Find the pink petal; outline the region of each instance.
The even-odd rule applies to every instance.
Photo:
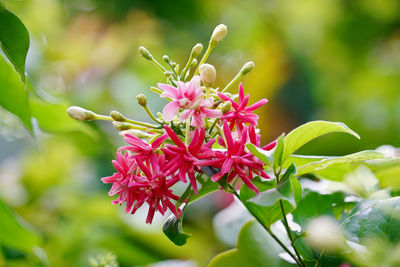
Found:
[[[166,121],[170,121],[171,120],[176,116],[178,111],[179,111],[180,107],[178,101],[173,101],[164,106],[163,111],[163,116]]]

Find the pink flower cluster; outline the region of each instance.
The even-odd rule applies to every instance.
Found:
[[[239,86],[239,98],[238,103],[226,94],[218,93],[206,99],[198,76],[196,76],[188,83],[178,82],[176,87],[168,84],[157,84],[163,91],[161,95],[171,101],[163,109],[164,128],[162,134],[158,133],[159,137],[147,142],[135,136],[129,134],[125,135],[125,140],[129,145],[118,148],[117,157],[113,164],[117,172],[111,176],[102,178],[103,183],[113,183],[109,195],[119,195],[113,204],[121,204],[126,203],[126,213],[133,213],[146,202],[149,208],[146,223],[151,223],[156,211],[162,214],[169,210],[177,217],[182,213],[174,203],[180,198],[173,193],[171,187],[178,183],[190,183],[194,194],[198,194],[197,176],[202,174],[202,166],[214,167],[220,171],[209,178],[216,183],[226,177],[229,184],[238,178],[253,191],[258,193],[258,189],[251,181],[255,175],[265,178],[270,178],[263,170],[264,164],[247,150],[245,144],[250,143],[260,147],[260,137],[256,130],[259,117],[252,112],[267,102],[265,98],[252,105],[247,107],[249,95],[244,95],[243,86]],[[223,115],[217,104],[226,101],[232,102],[232,109]],[[269,150],[275,147],[275,142],[263,148]]]

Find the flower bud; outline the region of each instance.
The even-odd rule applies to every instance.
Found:
[[[141,54],[145,59],[152,60],[153,56],[150,53],[145,47],[141,46],[139,48],[140,55]]]
[[[144,96],[146,95],[140,94],[136,96],[139,106],[140,105],[144,107],[147,105],[147,98]]]
[[[240,75],[243,76],[250,72],[255,66],[254,62],[252,61],[245,63],[241,70],[240,71]]]
[[[191,63],[189,67],[189,69],[191,69],[197,66],[198,62],[197,59],[194,58]]]
[[[163,61],[168,64],[170,61],[170,59],[168,55],[164,55],[162,58]]]
[[[228,102],[225,102],[222,106],[221,110],[223,114],[225,114],[231,110],[232,104],[230,101],[226,101]]]
[[[320,250],[325,250],[328,252],[334,252],[343,249],[346,245],[344,236],[340,227],[337,221],[332,218],[328,216],[322,216],[312,220],[307,226],[306,230],[307,234],[307,241],[311,247]]]
[[[119,133],[122,136],[124,136],[128,134],[135,136],[139,138],[149,138],[153,136],[153,135],[147,133],[143,131],[134,129],[127,129],[129,130],[124,130]]]
[[[216,72],[215,67],[210,64],[209,64],[205,63],[207,64],[203,64],[199,67],[199,71],[200,77],[206,87],[208,87],[212,86],[215,80],[216,76]]]
[[[132,128],[131,126],[132,126],[131,124],[117,121],[113,121],[113,125],[116,130],[121,131],[128,130]]]
[[[203,49],[203,45],[200,43],[197,44],[193,47],[191,52],[191,56],[194,58],[198,57],[201,53]]]
[[[172,76],[174,74],[170,71],[165,71],[164,74],[166,78],[168,78]]]
[[[76,106],[72,106],[68,108],[66,112],[72,118],[79,121],[86,121],[95,119],[95,113],[92,112],[81,107]]]
[[[214,43],[215,45],[217,44],[224,39],[227,33],[227,26],[223,24],[220,24],[216,26],[212,34],[210,42]]]
[[[120,121],[122,122],[126,120],[127,119],[123,116],[122,115],[120,112],[116,111],[111,111],[110,113],[110,117],[116,121]]]

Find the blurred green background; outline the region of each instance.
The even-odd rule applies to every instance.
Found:
[[[321,0],[317,1],[305,0],[190,1],[134,0],[10,0],[3,3],[23,21],[31,36],[31,45],[27,60],[27,74],[36,94],[54,105],[42,107],[40,103],[30,103],[39,115],[40,133],[36,142],[26,131],[15,116],[0,108],[0,200],[26,220],[39,238],[40,247],[32,253],[23,252],[19,247],[0,243],[0,266],[32,266],[49,264],[53,266],[88,266],[89,262],[104,257],[111,262],[116,258],[121,266],[141,266],[178,258],[184,266],[203,266],[216,254],[233,245],[219,240],[214,233],[212,218],[228,201],[223,194],[216,194],[200,201],[188,209],[185,219],[185,231],[193,234],[185,247],[175,247],[161,232],[162,218],[157,219],[152,226],[144,225],[144,216],[140,212],[133,216],[124,214],[123,208],[113,206],[107,193],[109,186],[101,183],[100,178],[114,173],[111,162],[122,139],[109,123],[98,122],[75,124],[63,113],[68,105],[77,105],[105,114],[115,109],[134,119],[147,120],[134,96],[144,92],[153,111],[160,111],[165,102],[150,91],[149,87],[165,80],[163,76],[137,53],[139,45],[147,47],[158,60],[166,53],[175,61],[184,64],[194,44],[201,42],[205,46],[215,25],[222,23],[228,25],[228,35],[207,60],[217,68],[217,86],[225,86],[246,61],[253,60],[257,67],[243,79],[246,92],[250,94],[252,103],[265,96],[270,102],[258,111],[263,144],[305,122],[318,119],[343,122],[361,135],[361,141],[342,135],[322,137],[318,145],[310,143],[300,152],[327,155],[341,155],[386,144],[400,147],[400,2],[395,0]]]

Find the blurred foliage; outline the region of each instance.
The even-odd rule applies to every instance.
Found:
[[[162,79],[162,75],[140,57],[137,48],[143,44],[159,59],[166,50],[171,58],[183,65],[192,47],[197,41],[205,44],[214,25],[224,22],[229,28],[228,36],[210,57],[209,62],[218,67],[217,84],[223,85],[231,79],[246,61],[254,60],[256,67],[244,80],[245,90],[251,93],[251,102],[266,96],[270,102],[259,111],[263,143],[269,142],[283,132],[288,132],[296,126],[312,119],[319,119],[344,122],[361,135],[361,142],[346,136],[333,140],[330,136],[322,137],[318,144],[310,143],[300,150],[304,153],[341,155],[386,144],[400,147],[400,27],[400,4],[397,0],[311,1],[276,0],[172,1],[119,0],[115,1],[91,0],[9,0],[2,3],[20,18],[30,33],[31,45],[28,53],[26,70],[29,81],[30,109],[41,129],[35,142],[15,117],[6,110],[0,109],[0,199],[27,221],[43,241],[43,250],[36,250],[32,253],[21,252],[11,244],[0,243],[0,266],[30,266],[50,264],[54,266],[89,266],[89,259],[105,259],[100,253],[115,255],[120,266],[144,265],[169,259],[193,259],[202,266],[218,252],[227,248],[217,241],[212,230],[212,216],[221,206],[215,203],[223,202],[221,195],[203,199],[186,211],[185,230],[193,235],[185,247],[174,247],[161,232],[160,221],[152,226],[143,226],[141,214],[133,216],[125,215],[122,208],[112,206],[106,194],[108,188],[101,183],[99,178],[113,173],[111,162],[116,147],[122,143],[121,138],[109,126],[99,122],[84,124],[70,120],[64,113],[65,107],[71,103],[104,113],[117,109],[133,119],[146,120],[134,97],[139,93],[145,93],[152,110],[159,111],[162,100],[147,89]],[[394,185],[398,187],[398,179],[384,177],[398,177],[398,162],[386,171],[372,162],[369,166],[384,186]],[[19,78],[4,74],[7,69],[0,65],[0,85],[10,88],[10,80]]]

